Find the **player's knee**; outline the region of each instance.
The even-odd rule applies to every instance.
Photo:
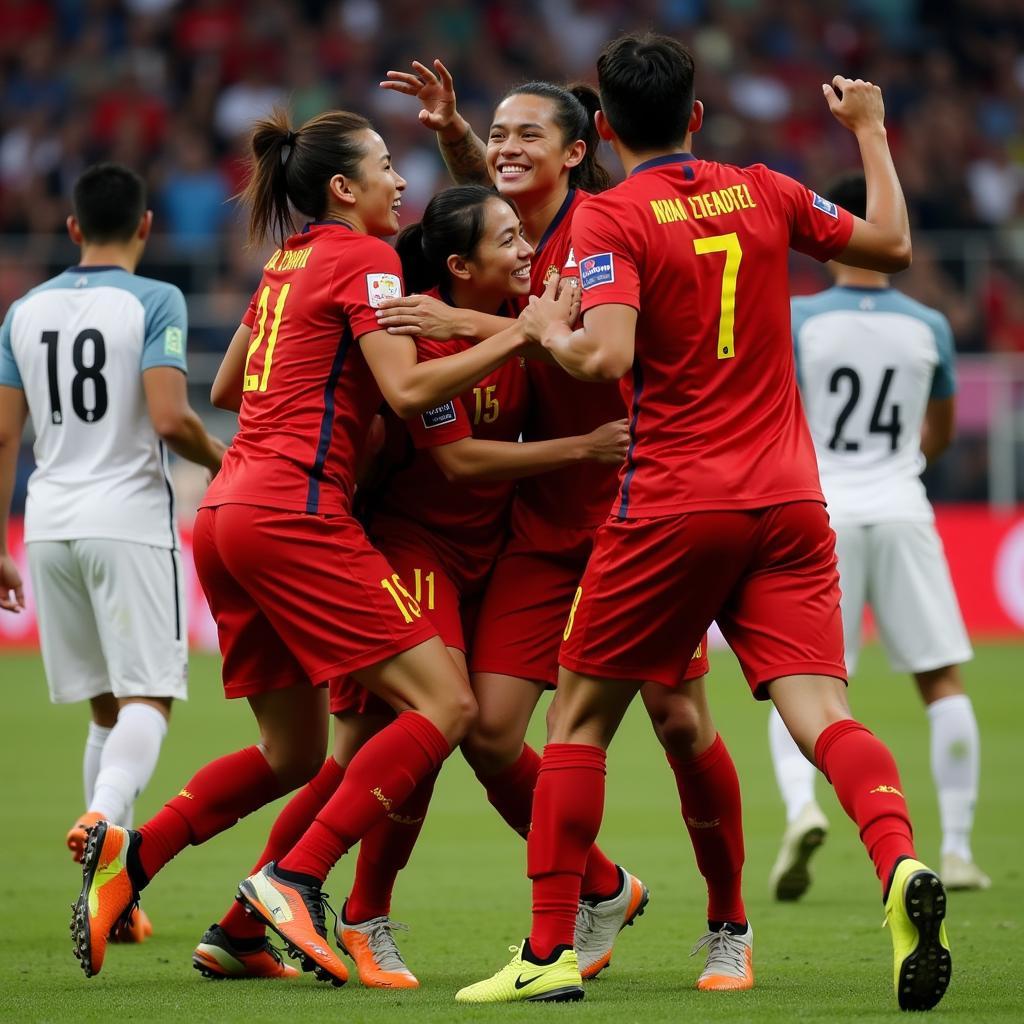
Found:
[[[497,773],[515,761],[522,748],[522,737],[511,734],[509,729],[500,722],[488,721],[479,716],[462,742],[462,750],[467,762],[476,773],[485,777]]]
[[[705,730],[703,720],[697,709],[691,705],[681,703],[651,719],[652,724],[659,741],[666,752],[683,759],[689,759],[695,747],[699,745]]]
[[[443,699],[430,715],[449,741],[454,746],[462,742],[476,719],[478,708],[476,700],[467,684],[454,692],[446,693]]]
[[[264,753],[282,788],[287,792],[305,785],[316,776],[324,762],[324,751],[316,744],[306,743],[277,744],[270,746],[264,745]]]

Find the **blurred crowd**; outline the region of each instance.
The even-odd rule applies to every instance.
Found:
[[[594,58],[604,41],[622,29],[653,27],[678,35],[694,50],[707,115],[698,154],[737,163],[764,162],[821,190],[835,173],[856,164],[855,142],[828,116],[819,85],[837,72],[872,79],[885,91],[889,133],[917,231],[914,266],[900,286],[948,313],[962,350],[1024,349],[1024,4],[1017,0],[509,0],[50,0],[0,0],[0,308],[68,260],[62,236],[70,184],[83,167],[98,159],[114,159],[141,170],[149,182],[159,232],[166,236],[147,257],[147,271],[181,283],[199,311],[193,344],[220,347],[240,315],[261,261],[243,245],[232,197],[243,181],[246,133],[253,120],[275,104],[289,104],[296,124],[325,108],[345,107],[369,114],[391,146],[396,167],[409,181],[405,214],[408,221],[447,180],[431,135],[416,122],[416,102],[377,87],[386,70],[439,55],[453,71],[462,112],[484,132],[494,103],[511,84],[530,79],[593,79]],[[794,282],[799,291],[820,287],[814,269],[800,265]]]

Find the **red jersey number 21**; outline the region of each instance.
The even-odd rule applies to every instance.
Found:
[[[285,305],[291,285],[287,283],[282,286],[273,311],[272,319],[268,332],[267,323],[271,289],[269,284],[262,289],[258,300],[256,329],[248,347],[243,380],[243,392],[257,391],[266,392],[268,385],[276,343]],[[260,348],[266,337],[266,349],[261,373],[249,373],[249,364],[252,358]]]
[[[721,292],[721,303],[718,334],[717,359],[730,359],[735,357],[734,329],[736,291],[738,272],[742,258],[742,251],[736,232],[727,234],[694,239],[693,243],[696,254],[725,253]]]

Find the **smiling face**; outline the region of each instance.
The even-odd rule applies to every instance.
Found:
[[[529,195],[546,195],[559,186],[563,175],[567,178],[572,167],[579,163],[586,148],[574,140],[565,140],[555,118],[556,113],[553,101],[544,97],[527,94],[513,94],[504,99],[496,109],[487,144],[487,167],[500,194],[516,200]]]
[[[401,194],[407,184],[394,170],[391,165],[390,155],[383,140],[375,131],[367,130],[361,133],[360,143],[365,154],[359,165],[358,177],[345,180],[351,197],[350,210],[367,234],[378,237],[393,235],[400,229],[399,212],[401,204]]]
[[[491,295],[500,301],[509,297],[528,294],[530,290],[530,273],[533,250],[524,237],[518,216],[505,200],[495,198],[488,201],[486,205],[482,235],[472,255],[449,267],[458,277],[460,263],[469,282],[483,294]]]

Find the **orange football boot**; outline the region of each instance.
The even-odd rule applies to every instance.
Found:
[[[697,943],[689,955],[693,956],[703,949],[707,949],[706,965],[696,984],[697,989],[703,991],[717,991],[748,990],[754,988],[754,977],[752,963],[753,935],[752,928],[748,922],[745,933],[738,935],[729,930],[729,926],[725,925],[718,931],[708,931]]]
[[[139,895],[127,869],[127,856],[133,843],[139,843],[139,834],[103,820],[89,829],[83,859],[83,887],[73,909],[71,928],[75,953],[87,978],[98,974],[102,969],[109,933],[126,919],[137,906]]]
[[[398,989],[411,989],[419,987],[419,982],[406,965],[392,934],[394,930],[407,930],[407,926],[392,922],[388,916],[377,917],[355,924],[345,921],[344,906],[336,921],[335,934],[339,948],[355,962],[357,974],[360,981],[366,987]]]
[[[82,814],[66,835],[66,844],[72,854],[73,862],[82,863],[84,851],[87,840],[87,830],[104,818],[99,812],[87,812]]]
[[[219,924],[213,924],[205,933],[192,955],[193,966],[205,977],[216,980],[231,979],[293,979],[298,977],[300,972],[294,967],[284,964],[280,952],[266,940],[258,949],[244,951],[237,948],[229,936]]]
[[[287,881],[275,873],[275,865],[272,861],[258,872],[242,881],[238,887],[239,897],[255,915],[280,936],[291,956],[301,961],[304,970],[313,971],[318,980],[328,981],[338,987],[348,981],[348,971],[344,963],[329,947],[325,923],[326,897],[320,887]]]

